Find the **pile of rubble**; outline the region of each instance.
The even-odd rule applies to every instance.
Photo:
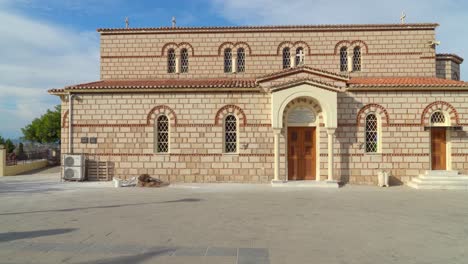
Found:
[[[167,186],[170,184],[157,179],[152,177],[147,174],[143,174],[138,177],[134,177],[130,179],[126,180],[118,179],[119,178],[114,178],[114,185],[116,188],[123,187],[162,187]]]

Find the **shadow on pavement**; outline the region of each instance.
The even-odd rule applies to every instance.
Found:
[[[202,199],[194,198],[185,198],[183,199],[173,200],[157,202],[139,203],[125,204],[109,205],[97,206],[87,207],[67,208],[63,209],[41,210],[36,211],[20,212],[0,213],[1,216],[10,215],[31,214],[35,213],[58,212],[72,212],[81,210],[94,209],[118,208],[121,207],[136,206],[149,205],[156,204],[175,203],[198,202],[202,201]]]
[[[18,232],[14,232],[0,233],[0,242],[7,242],[21,239],[36,238],[36,237],[51,236],[72,232],[78,229],[74,228],[67,228],[65,229],[54,229],[42,230],[32,231]]]
[[[172,248],[163,248],[161,249],[155,250],[135,255],[128,256],[114,257],[106,259],[86,262],[82,262],[79,264],[118,264],[137,263],[159,256],[164,255],[168,255],[176,250]]]

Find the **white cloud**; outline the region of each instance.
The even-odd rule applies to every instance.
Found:
[[[99,40],[96,32],[82,32],[27,17],[9,8],[7,0],[0,0],[0,22],[0,33],[2,37],[0,44],[0,134],[4,136],[20,136],[19,128],[23,127],[36,117],[38,117],[48,109],[61,102],[55,97],[47,94],[48,89],[62,87],[66,85],[83,82],[92,81],[99,79]]]
[[[407,23],[432,22],[441,24],[437,31],[437,38],[443,43],[438,48],[438,53],[455,53],[468,59],[468,52],[466,43],[468,43],[468,29],[466,25],[468,21],[468,2],[463,0],[394,0],[390,1],[374,0],[296,0],[292,1],[278,0],[210,0],[216,12],[235,24],[243,24],[254,25],[258,24],[267,25],[290,24],[339,24],[362,23],[398,23],[403,9],[407,15]],[[462,78],[468,79],[468,66],[462,66]]]

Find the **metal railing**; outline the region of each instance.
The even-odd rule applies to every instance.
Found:
[[[50,163],[57,164],[60,162],[60,151],[55,149],[45,149],[47,150],[33,151],[25,152],[18,154],[13,153],[7,154],[6,161],[6,165],[9,166],[14,166],[14,165],[27,163],[38,160],[48,160]]]

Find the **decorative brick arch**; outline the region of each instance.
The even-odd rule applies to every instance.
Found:
[[[68,120],[69,110],[66,110],[62,118],[62,126],[60,127],[65,128],[67,128],[68,122],[69,118]]]
[[[177,117],[174,111],[169,107],[165,105],[158,105],[160,106],[156,106],[148,113],[147,118],[147,125],[151,125],[154,124],[154,119],[155,121],[156,117],[162,114],[166,115],[169,119],[171,124],[173,125],[177,125]]]
[[[426,106],[426,107],[423,111],[421,117],[421,124],[422,126],[426,126],[430,125],[430,118],[433,113],[437,111],[442,111],[446,113],[447,113],[450,118],[451,124],[453,124],[460,125],[459,116],[459,115],[455,108],[450,104],[446,102],[442,101],[436,101]]]
[[[306,42],[302,41],[290,42],[292,41],[284,41],[280,43],[277,48],[277,55],[282,55],[282,52],[283,48],[288,47],[289,47],[292,51],[293,49],[295,54],[295,49],[301,46],[305,49],[306,49],[305,52],[307,55],[311,55],[311,49],[309,45]]]
[[[166,43],[162,48],[161,52],[161,56],[163,56],[167,54],[167,49],[168,51],[171,47],[172,48],[174,49],[176,53],[179,53],[182,48],[187,48],[188,51],[190,51],[191,55],[194,56],[194,49],[192,45],[190,43],[186,42],[182,42],[178,44],[174,42],[168,42],[170,43]]]
[[[215,118],[215,125],[222,125],[224,119],[228,114],[232,114],[236,115],[239,121],[240,126],[242,127],[247,125],[247,120],[246,116],[244,112],[239,106],[233,105],[225,105],[217,111]]]
[[[357,119],[356,122],[357,126],[362,126],[364,125],[363,121],[365,118],[367,114],[372,112],[377,114],[380,115],[382,122],[382,126],[387,126],[390,124],[390,120],[389,115],[386,109],[382,106],[378,104],[369,104],[360,109],[360,110],[357,115]]]
[[[248,52],[247,54],[251,56],[252,52],[250,45],[246,42],[235,42],[237,43],[229,42],[224,42],[219,46],[218,51],[218,56],[221,56],[224,49],[229,48],[233,49],[232,50],[233,55],[234,54],[236,53],[238,48],[243,47],[244,49],[247,48]]]
[[[366,54],[368,53],[368,44],[361,40],[356,40],[350,41],[346,40],[342,40],[337,43],[334,48],[334,55],[338,55],[339,54],[339,50],[344,46],[348,47],[349,48],[354,49],[354,47],[358,46],[362,48],[363,48],[363,53]]]

